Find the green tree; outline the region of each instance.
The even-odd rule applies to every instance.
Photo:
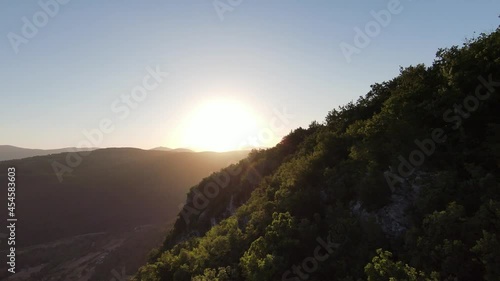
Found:
[[[365,272],[369,281],[438,281],[438,274],[434,272],[429,275],[412,267],[407,264],[405,264],[401,261],[394,261],[392,257],[392,253],[388,251],[384,251],[381,249],[377,249],[377,256],[373,257],[371,263],[368,263],[365,267]]]

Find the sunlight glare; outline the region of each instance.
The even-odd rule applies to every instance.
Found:
[[[242,144],[255,131],[257,124],[257,118],[248,107],[239,102],[227,100],[212,100],[202,104],[192,112],[185,128],[184,139],[184,144],[197,150],[206,151],[215,151],[220,152],[240,149]]]

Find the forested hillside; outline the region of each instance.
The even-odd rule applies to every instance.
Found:
[[[500,280],[500,105],[500,29],[470,40],[463,45],[439,50],[431,67],[420,64],[401,69],[400,75],[389,81],[374,84],[366,95],[351,103],[329,112],[324,122],[313,122],[307,129],[299,128],[290,133],[274,148],[253,151],[246,159],[206,178],[192,189],[172,232],[168,235],[162,248],[153,251],[149,263],[141,268],[136,275],[135,280],[172,280],[176,281],[203,280],[234,281],[309,280],[313,281],[342,280],[396,280]]]

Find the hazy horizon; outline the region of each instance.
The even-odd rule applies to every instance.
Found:
[[[259,149],[263,149],[268,148],[270,147],[251,147],[251,146],[246,148],[244,147],[233,150],[223,151],[200,150],[195,149],[187,147],[169,147],[158,145],[158,146],[146,148],[131,146],[117,146],[95,147],[86,147],[84,148],[97,149],[120,148],[131,148],[145,150],[151,150],[155,149],[162,148],[173,150],[177,150],[184,149],[190,150],[194,152],[220,152],[241,151],[250,150],[254,148]],[[47,148],[33,147],[23,147],[15,145],[9,144],[0,144],[0,148],[2,146],[9,146],[23,149],[44,150],[54,150],[72,148],[81,148],[79,147],[72,146],[64,147],[51,147]]]

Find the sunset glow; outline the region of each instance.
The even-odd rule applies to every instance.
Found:
[[[243,145],[245,139],[249,137],[255,129],[258,123],[258,119],[247,106],[240,102],[229,100],[212,100],[203,103],[191,111],[185,123],[182,143],[186,144],[187,147],[202,151],[227,151],[239,149]]]

